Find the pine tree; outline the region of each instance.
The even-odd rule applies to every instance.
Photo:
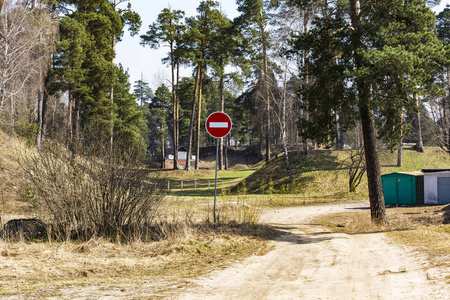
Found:
[[[423,1],[406,2],[399,0],[367,3],[356,0],[350,0],[347,6],[329,6],[328,15],[316,18],[310,32],[298,39],[297,48],[309,51],[308,74],[311,78],[311,86],[305,93],[309,100],[309,112],[316,114],[300,125],[308,127],[307,133],[322,142],[329,142],[335,134],[334,125],[335,121],[334,114],[338,108],[344,113],[347,129],[357,121],[354,117],[359,114],[362,125],[372,221],[383,224],[387,222],[385,212],[377,145],[377,131],[391,149],[397,146],[402,135],[403,113],[416,109],[416,103],[412,96],[416,91],[424,94],[433,89],[434,74],[443,51],[442,44],[437,40],[433,14]],[[348,8],[348,15],[341,13]],[[376,127],[375,116],[377,119],[378,131]]]
[[[245,37],[249,46],[252,47],[252,59],[257,69],[256,72],[258,79],[258,84],[260,96],[259,113],[261,118],[260,131],[260,157],[263,157],[263,140],[265,135],[265,158],[267,162],[271,157],[270,139],[271,129],[271,111],[270,90],[269,67],[268,52],[270,47],[269,40],[269,35],[267,29],[268,21],[266,1],[260,0],[237,0],[238,10],[242,14],[234,20],[235,26],[237,26]]]
[[[172,81],[172,96],[173,118],[173,137],[174,159],[174,169],[178,169],[179,126],[179,105],[176,88],[176,77],[175,75],[177,63],[176,51],[180,43],[180,41],[184,28],[183,22],[184,12],[179,10],[173,10],[170,8],[165,8],[158,16],[157,21],[150,25],[149,29],[145,35],[141,35],[141,45],[148,45],[154,49],[160,48],[161,44],[167,44],[169,47],[169,61],[171,69]]]
[[[200,134],[202,111],[203,83],[206,80],[208,67],[214,60],[214,55],[217,59],[217,43],[218,39],[224,38],[222,30],[227,26],[228,21],[218,9],[219,5],[216,1],[206,0],[208,1],[202,1],[197,9],[198,15],[187,20],[189,29],[185,38],[188,50],[191,57],[195,70],[195,77],[194,98],[192,104],[192,113],[190,125],[190,129],[188,147],[188,153],[187,170],[190,170],[190,157],[192,145],[194,120],[193,115],[196,111],[196,154],[195,169],[199,169],[200,153]]]
[[[141,79],[135,82],[134,89],[134,95],[136,96],[136,100],[137,100],[141,107],[149,103],[153,97],[154,96],[148,82],[147,83],[141,75]]]
[[[111,129],[114,123],[113,104],[110,99],[113,86],[117,76],[115,67],[111,63],[114,57],[113,39],[121,34],[123,25],[120,15],[108,0],[80,0],[76,1],[59,1],[59,5],[72,7],[62,19],[60,27],[61,36],[52,72],[53,76],[52,92],[69,92],[68,121],[69,133],[72,145],[80,133],[80,126],[86,126],[96,130],[100,139],[111,140]]]
[[[131,9],[131,4],[129,1],[126,9],[121,9],[117,7],[126,0],[111,0],[110,2],[115,12],[119,13],[122,23],[122,27],[125,23],[129,27],[129,31],[132,37],[138,33],[142,23],[140,17],[140,15]],[[112,85],[110,92],[111,112],[110,112],[112,120],[114,117],[114,85]],[[116,42],[121,40],[121,35],[114,35],[111,40],[111,47],[114,52],[116,43]],[[112,149],[114,140],[114,121],[111,127],[111,132],[110,145]],[[112,67],[114,65],[114,55],[111,60]],[[120,32],[121,34],[124,32]]]
[[[114,87],[114,110],[115,114],[114,135],[115,144],[117,144],[117,150],[126,152],[133,151],[141,154],[142,155],[145,153],[146,143],[143,136],[144,132],[144,124],[143,113],[138,107],[135,96],[130,93],[129,75],[119,63],[116,73],[118,74]]]
[[[437,77],[439,78],[441,87],[444,91],[444,95],[440,95],[431,101],[434,117],[437,121],[435,127],[437,142],[442,149],[448,153],[450,153],[450,103],[449,99],[450,89],[450,59],[448,59],[450,51],[450,4],[445,9],[437,15],[437,20],[436,24],[439,38],[444,44],[446,46],[447,54],[447,60],[442,64],[442,68]]]
[[[169,113],[170,107],[171,97],[171,93],[169,89],[164,84],[157,88],[154,96],[151,101],[148,105],[149,109],[148,121],[150,130],[154,133],[156,133],[156,140],[153,141],[153,144],[159,143],[160,149],[161,167],[164,168],[163,162],[165,155],[165,141],[168,134],[168,127],[170,115]]]
[[[235,33],[231,21],[222,15],[218,15],[218,19],[216,20],[217,32],[213,37],[211,49],[212,56],[210,62],[213,72],[214,77],[218,80],[219,95],[220,101],[220,111],[225,112],[225,85],[230,79],[236,78],[237,74],[235,73],[227,73],[226,68],[232,63],[234,55],[237,55],[237,43],[233,35]],[[218,166],[219,170],[224,170],[224,138],[219,139],[219,159]]]

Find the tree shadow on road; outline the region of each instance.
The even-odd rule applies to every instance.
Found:
[[[307,232],[294,225],[281,225],[276,224],[264,225],[237,225],[236,225],[227,229],[228,230],[232,229],[234,234],[238,234],[244,236],[250,236],[276,242],[283,242],[299,244],[299,245],[325,242],[334,239],[346,239],[346,236],[336,236],[336,233],[330,231],[312,232]]]

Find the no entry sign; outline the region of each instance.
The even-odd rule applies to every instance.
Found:
[[[221,138],[227,136],[231,130],[232,124],[230,117],[226,114],[222,112],[214,112],[208,116],[205,126],[207,131],[212,137],[217,138]]]
[[[230,117],[226,114],[222,112],[215,112],[210,114],[206,120],[205,126],[207,131],[212,137],[216,138],[217,149],[216,150],[216,161],[215,178],[214,201],[214,225],[217,230],[216,207],[217,183],[218,160],[219,148],[219,139],[224,137],[228,135],[231,130],[232,124]]]

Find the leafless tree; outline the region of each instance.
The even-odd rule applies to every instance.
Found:
[[[360,184],[363,177],[366,171],[366,166],[364,156],[364,151],[363,147],[358,149],[350,150],[347,153],[348,155],[342,164],[343,168],[348,170],[349,180],[349,192],[356,192],[356,187]]]
[[[15,124],[18,116],[25,116],[26,111],[32,119],[37,119],[38,107],[41,107],[41,97],[44,75],[49,65],[52,39],[56,30],[46,7],[39,2],[33,1],[32,5],[23,2],[5,1],[0,14],[0,124],[11,132],[15,132]]]

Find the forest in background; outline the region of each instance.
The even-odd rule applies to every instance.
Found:
[[[185,16],[185,12],[169,7],[160,12],[157,19],[139,39],[143,46],[152,48],[167,47],[168,53],[162,63],[170,65],[171,81],[152,91],[144,79],[131,84],[126,70],[114,62],[116,44],[120,42],[124,29],[136,36],[141,26],[139,12],[134,11],[130,2],[121,0],[15,1],[2,0],[0,4],[0,129],[9,134],[22,136],[39,149],[48,141],[58,141],[75,154],[103,155],[114,152],[126,157],[136,155],[142,159],[147,157],[158,163],[168,154],[173,153],[176,161],[179,146],[185,146],[188,151],[187,171],[191,166],[189,159],[195,154],[194,168],[199,168],[200,147],[215,144],[203,129],[202,124],[209,113],[220,110],[229,114],[233,121],[233,130],[225,141],[221,140],[219,167],[227,168],[226,145],[256,146],[260,158],[268,161],[277,149],[284,149],[287,171],[289,167],[288,146],[301,148],[305,154],[319,145],[327,147],[364,149],[373,220],[385,221],[377,144],[399,152],[400,166],[403,142],[414,142],[418,151],[423,151],[423,144],[438,145],[445,151],[450,152],[449,71],[449,7],[436,16],[429,8],[441,1],[406,0],[380,1],[237,0],[239,15],[231,21],[220,10],[218,1],[201,1],[195,16]],[[179,77],[180,66],[191,68],[192,77]]]

